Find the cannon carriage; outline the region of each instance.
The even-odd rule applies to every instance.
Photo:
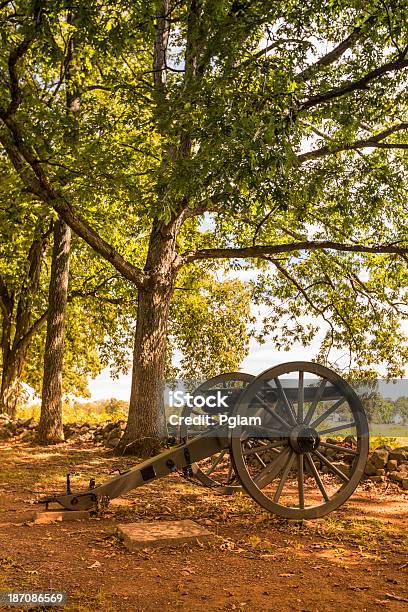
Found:
[[[241,373],[222,374],[207,381],[195,390],[194,394],[207,396],[220,389],[224,390],[226,399],[221,407],[184,408],[182,415],[187,416],[201,411],[213,416],[211,425],[201,430],[181,426],[179,443],[172,447],[104,483],[81,492],[47,497],[43,500],[46,504],[55,503],[68,511],[91,509],[145,483],[177,471],[184,475],[193,475],[199,483],[214,488],[221,493],[246,492],[265,510],[289,519],[312,519],[322,517],[344,503],[354,491],[362,476],[368,455],[369,443],[368,423],[361,401],[350,385],[336,373],[318,364],[306,362],[292,362],[270,368],[257,377]],[[222,423],[221,414],[227,414],[236,425]]]

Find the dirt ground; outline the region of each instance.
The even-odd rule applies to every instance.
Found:
[[[135,463],[135,459],[119,459],[100,448],[71,443],[50,449],[9,442],[0,442],[0,590],[38,590],[50,588],[66,591],[70,599],[63,611],[111,611],[115,612],[177,610],[325,611],[342,610],[363,612],[379,610],[400,611],[408,609],[407,573],[408,569],[408,496],[394,487],[361,485],[347,504],[325,518],[300,524],[286,521],[265,513],[245,495],[221,496],[212,490],[190,484],[176,474],[154,482],[113,502],[106,517],[68,523],[33,525],[30,518],[37,507],[32,503],[42,495],[64,490],[64,475],[69,471],[73,473],[73,489],[85,487],[93,475],[100,483],[112,470],[125,468]],[[210,543],[178,548],[148,549],[135,553],[127,552],[116,533],[117,524],[142,520],[172,520],[190,518],[214,532],[217,537]]]

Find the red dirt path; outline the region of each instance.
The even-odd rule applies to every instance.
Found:
[[[245,495],[223,497],[210,490],[193,486],[176,475],[152,483],[112,503],[108,515],[101,519],[44,525],[32,525],[30,519],[35,507],[32,502],[42,494],[63,489],[64,473],[75,470],[73,487],[83,487],[94,474],[100,482],[112,470],[133,464],[135,460],[115,458],[100,448],[66,444],[52,449],[2,442],[0,448],[0,590],[14,589],[37,590],[50,588],[66,590],[70,601],[62,610],[100,611],[225,610],[330,612],[334,610],[400,611],[408,609],[407,570],[408,496],[393,487],[360,488],[347,504],[324,519],[299,525],[266,514]],[[116,524],[141,520],[166,520],[191,518],[216,533],[218,537],[211,544],[142,551],[138,553],[129,553],[116,535]]]

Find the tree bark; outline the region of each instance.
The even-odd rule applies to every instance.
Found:
[[[15,290],[8,288],[4,280],[0,276],[0,304],[2,315],[1,353],[2,359],[0,394],[0,412],[5,412],[11,416],[15,416],[18,402],[21,392],[21,377],[30,340],[34,334],[39,328],[45,319],[44,313],[32,325],[32,314],[33,298],[38,294],[41,268],[47,246],[48,232],[40,239],[34,239],[30,247],[27,259],[28,268],[25,274],[22,270],[21,286],[19,292],[19,299],[15,298]]]
[[[123,437],[117,448],[118,454],[132,454],[140,456],[149,456],[158,452],[165,436],[166,429],[164,419],[163,395],[165,366],[168,313],[172,290],[163,291],[157,288],[149,290],[139,290],[138,303],[137,322],[134,347],[131,393],[127,426]]]
[[[44,369],[42,391],[42,400],[40,420],[38,431],[38,442],[45,444],[52,444],[64,440],[62,416],[62,380],[66,311],[69,275],[69,264],[71,240],[71,231],[64,221],[58,220],[54,225],[54,238],[51,274],[49,289],[49,302],[47,322],[47,331],[44,358]]]
[[[0,413],[5,413],[14,418],[16,415],[17,406],[21,393],[21,374],[25,359],[25,350],[23,354],[21,352],[16,355],[9,354],[9,356],[5,361],[3,357],[3,361],[0,394]]]
[[[119,454],[132,454],[140,456],[147,456],[157,453],[166,435],[164,416],[163,396],[165,372],[168,320],[170,304],[178,269],[177,265],[178,259],[176,248],[177,235],[182,222],[182,215],[168,224],[156,219],[153,224],[145,268],[149,280],[144,288],[140,288],[138,294],[138,306],[134,348],[131,393],[127,426],[123,437],[115,451]]]
[[[10,357],[11,335],[12,321],[14,301],[10,295],[5,284],[0,276],[1,282],[2,330],[1,340],[2,362],[1,380],[0,391],[0,413],[6,413],[14,417],[15,406],[10,405],[10,393],[9,389],[10,385]]]

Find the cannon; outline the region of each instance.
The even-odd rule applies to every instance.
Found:
[[[39,501],[47,504],[57,504],[67,511],[94,509],[131,490],[176,471],[188,477],[192,474],[200,483],[227,494],[242,489],[265,510],[288,519],[312,519],[319,518],[336,509],[352,495],[363,474],[369,450],[369,436],[368,423],[361,401],[351,386],[335,372],[319,364],[306,362],[290,362],[270,368],[257,377],[241,373],[222,374],[207,381],[196,390],[195,394],[209,395],[218,389],[224,390],[226,399],[221,410],[205,405],[201,411],[211,415],[211,423],[208,427],[196,430],[180,427],[181,440],[176,445],[97,486],[93,481],[88,490],[72,493],[69,485],[65,494],[49,496]],[[183,410],[185,416],[192,413],[193,409]]]

